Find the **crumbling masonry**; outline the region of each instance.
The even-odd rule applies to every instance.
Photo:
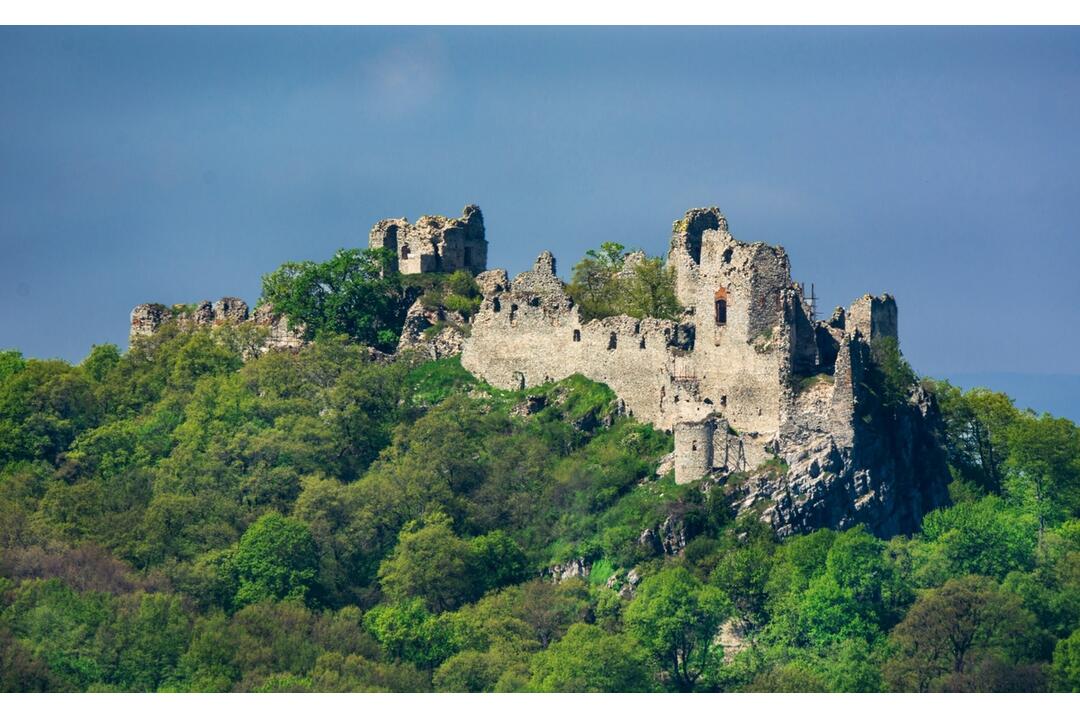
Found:
[[[888,414],[874,410],[872,391],[867,387],[872,343],[897,335],[897,307],[892,296],[864,296],[826,321],[816,322],[799,285],[792,281],[787,253],[782,247],[736,241],[717,208],[693,209],[674,225],[667,263],[675,269],[678,300],[687,309],[679,322],[618,316],[584,322],[555,272],[555,259],[544,251],[531,269],[510,281],[504,270],[490,270],[477,277],[485,298],[463,347],[463,367],[498,387],[519,388],[580,374],[610,386],[635,418],[675,433],[675,481],[688,484],[709,477],[729,477],[739,481],[737,498],[743,509],[754,510],[784,533],[821,526],[842,527],[862,522],[882,534],[912,531],[926,511],[944,502],[948,473],[934,434],[939,420],[932,396],[915,387],[908,405]]]
[[[434,358],[460,353],[463,367],[497,387],[522,388],[579,374],[607,385],[618,395],[628,414],[674,434],[673,466],[676,482],[719,484],[741,511],[755,513],[783,534],[823,527],[844,528],[860,522],[884,536],[917,530],[924,512],[945,503],[948,472],[938,438],[940,419],[933,395],[915,386],[903,407],[884,408],[874,389],[873,344],[898,335],[897,306],[891,295],[865,296],[818,322],[799,285],[792,281],[788,256],[782,247],[736,241],[718,208],[693,209],[674,225],[667,262],[675,270],[677,297],[686,310],[679,321],[621,316],[585,321],[557,276],[555,258],[543,251],[531,269],[510,280],[505,270],[486,270],[487,244],[480,208],[468,205],[459,219],[425,215],[413,225],[403,218],[379,221],[369,235],[370,246],[391,249],[402,273],[472,271],[484,298],[470,326],[462,316],[444,326],[444,311],[415,304],[409,313],[398,350],[421,350]],[[244,301],[227,297],[214,304],[169,308],[154,304],[136,306],[131,317],[133,340],[174,319],[182,326],[248,322],[266,336],[259,350],[299,348],[304,332],[264,305],[250,317]]]

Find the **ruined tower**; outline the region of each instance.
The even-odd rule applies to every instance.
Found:
[[[394,254],[397,269],[404,274],[428,272],[448,273],[463,269],[477,274],[486,270],[487,256],[487,244],[482,213],[477,205],[465,206],[461,218],[453,219],[437,215],[425,215],[411,225],[406,218],[382,220],[375,224],[369,235],[369,247],[390,249]]]

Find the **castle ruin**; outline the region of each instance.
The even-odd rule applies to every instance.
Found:
[[[578,374],[610,386],[629,415],[674,434],[672,462],[676,483],[721,483],[740,511],[755,513],[784,534],[824,527],[845,528],[861,522],[883,537],[917,530],[924,514],[947,501],[948,471],[938,438],[940,417],[934,396],[916,385],[900,407],[884,407],[875,386],[875,344],[898,337],[897,303],[890,295],[864,296],[818,321],[800,286],[792,280],[788,255],[782,247],[738,241],[717,208],[692,209],[674,225],[666,263],[674,270],[677,299],[685,309],[678,320],[616,316],[585,321],[557,275],[555,258],[545,250],[531,268],[511,280],[505,270],[486,270],[487,245],[481,209],[470,204],[459,219],[425,215],[412,225],[405,218],[379,221],[370,232],[369,246],[391,250],[401,273],[470,271],[484,295],[477,315],[443,324],[444,311],[415,302],[402,331],[398,350],[423,349],[434,358],[460,353],[463,367],[498,388],[521,389]],[[264,305],[249,316],[247,305],[235,297],[188,306],[139,305],[131,313],[131,340],[154,333],[164,322],[175,321],[182,327],[247,322],[266,337],[256,352],[302,346],[304,331]]]
[[[404,274],[414,274],[428,272],[450,273],[461,269],[476,274],[485,270],[487,261],[487,244],[482,214],[478,206],[469,204],[463,211],[461,219],[452,219],[437,215],[424,215],[413,225],[405,218],[381,220],[373,227],[369,236],[369,248],[388,248],[394,255],[395,269]]]
[[[864,296],[824,321],[816,321],[800,286],[792,281],[788,256],[783,247],[735,240],[718,208],[693,209],[674,225],[667,262],[675,271],[677,297],[686,310],[678,321],[620,316],[585,321],[556,274],[555,257],[544,251],[531,269],[510,280],[504,270],[485,271],[476,278],[485,296],[462,350],[463,367],[499,388],[517,389],[579,374],[610,386],[633,417],[675,434],[674,470],[677,483],[695,482],[713,474],[747,474],[744,508],[760,507],[762,516],[783,531],[863,522],[885,535],[917,528],[923,514],[944,501],[948,475],[933,433],[939,418],[933,397],[916,387],[908,404],[888,418],[871,412],[875,399],[868,385],[873,343],[898,336],[897,306],[891,295]],[[770,462],[775,473],[752,472]]]

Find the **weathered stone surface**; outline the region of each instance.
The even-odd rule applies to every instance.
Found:
[[[157,331],[161,325],[172,317],[170,310],[164,305],[157,303],[149,303],[136,306],[131,312],[130,321],[130,340],[151,335]]]
[[[553,565],[545,574],[553,579],[557,583],[573,578],[578,578],[587,579],[591,571],[591,564],[584,558],[574,558],[565,563]]]
[[[238,323],[246,321],[248,318],[249,311],[247,303],[240,298],[232,297],[224,297],[217,301],[213,307],[213,319],[215,323]]]
[[[405,319],[397,349],[399,353],[408,351],[417,352],[433,360],[460,354],[468,322],[466,318],[459,313],[441,308],[426,308],[420,300],[416,300],[410,308]]]
[[[422,217],[413,225],[404,218],[382,220],[373,227],[369,235],[369,247],[374,248],[386,248],[394,253],[398,270],[405,274],[428,272],[452,272],[463,268],[477,275],[486,269],[487,245],[482,213],[477,205],[465,206],[461,218],[453,219],[435,215]]]
[[[153,303],[136,306],[131,312],[130,339],[131,343],[155,333],[167,322],[174,322],[182,329],[195,329],[201,327],[231,325],[265,328],[264,336],[257,346],[253,345],[251,354],[259,354],[268,350],[297,349],[305,343],[303,326],[293,327],[283,315],[276,313],[267,305],[260,306],[250,316],[247,303],[236,297],[223,297],[215,303],[203,301],[190,306],[179,305],[169,308],[161,304]]]
[[[253,324],[268,329],[268,335],[262,350],[297,350],[306,344],[304,337],[305,329],[302,324],[294,326],[285,315],[276,312],[269,304],[264,304],[257,306],[252,317]]]
[[[689,537],[688,529],[682,515],[677,513],[670,514],[656,526],[644,529],[639,537],[638,543],[656,553],[674,556],[679,555],[685,547]]]
[[[873,340],[897,335],[896,303],[891,296],[865,296],[824,322],[815,322],[800,285],[792,281],[788,257],[783,248],[735,240],[717,208],[692,209],[675,224],[667,263],[675,269],[677,295],[686,309],[684,322],[613,317],[584,322],[556,274],[554,256],[544,251],[530,270],[507,282],[505,273],[490,271],[480,278],[484,299],[462,351],[462,365],[495,386],[517,389],[578,373],[612,387],[631,416],[674,432],[676,449],[672,460],[677,482],[691,482],[716,473],[751,472],[738,505],[773,522],[781,532],[865,522],[879,534],[916,529],[924,512],[942,502],[948,475],[936,445],[933,411],[922,412],[917,398],[899,416],[903,441],[924,449],[919,456],[884,441],[889,429],[864,425],[859,410]],[[770,472],[753,474],[755,468],[775,456]],[[643,541],[662,545],[655,528]],[[790,464],[787,473],[775,470],[782,461]]]
[[[636,587],[640,582],[641,578],[637,568],[634,568],[624,574],[623,571],[617,571],[610,576],[606,582],[606,587],[617,592],[620,597],[626,600],[632,600],[636,593]]]
[[[885,294],[876,297],[866,294],[853,302],[845,314],[844,326],[849,335],[859,332],[864,339],[873,342],[881,338],[887,337],[898,338],[897,308],[895,300],[891,295]]]

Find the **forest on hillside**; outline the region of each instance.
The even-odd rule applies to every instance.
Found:
[[[723,482],[679,486],[656,469],[671,447],[671,436],[619,414],[610,389],[579,377],[515,392],[494,389],[465,372],[456,358],[428,361],[405,354],[378,360],[367,345],[393,347],[405,305],[421,295],[468,310],[476,287],[463,277],[412,289],[369,251],[344,251],[327,263],[295,263],[267,277],[263,294],[307,324],[312,341],[298,352],[273,352],[245,360],[251,339],[234,326],[182,330],[174,322],[122,352],[114,345],[95,346],[79,365],[0,352],[0,691],[822,691],[1080,691],[1080,429],[1068,420],[1019,409],[1002,393],[917,378],[936,392],[945,420],[941,438],[951,465],[950,505],[931,512],[916,535],[877,538],[860,527],[777,539],[770,526],[732,513]],[[570,288],[598,314],[672,312],[664,268],[654,261],[622,274],[623,249],[607,246],[581,263]]]

